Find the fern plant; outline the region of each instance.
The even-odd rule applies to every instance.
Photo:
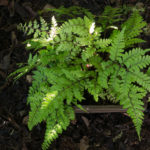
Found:
[[[28,71],[34,68],[33,72],[33,80],[32,85],[29,90],[28,100],[28,104],[30,104],[30,108],[28,126],[30,130],[36,125],[44,120],[46,123],[46,128],[44,140],[42,147],[43,150],[46,150],[54,139],[66,129],[70,122],[75,116],[73,107],[74,105],[82,109],[82,106],[78,104],[84,100],[84,92],[87,91],[91,94],[96,102],[102,97],[107,94],[113,97],[113,101],[120,103],[126,109],[128,114],[132,119],[140,140],[140,134],[144,112],[143,114],[144,106],[142,99],[150,89],[150,77],[140,70],[150,65],[150,56],[145,54],[150,50],[148,49],[144,50],[140,48],[135,48],[134,45],[144,41],[138,37],[142,31],[142,29],[146,24],[138,12],[134,11],[130,18],[120,26],[118,30],[115,30],[106,37],[105,38],[103,33],[105,32],[103,27],[96,27],[94,20],[87,18],[89,17],[71,19],[58,26],[54,17],[52,17],[52,23],[50,28],[45,21],[41,17],[39,25],[36,20],[32,23],[30,23],[20,27],[29,34],[33,34],[33,38],[25,41],[27,45],[27,49],[34,49],[34,55],[30,54],[28,64],[10,75],[14,75],[19,74],[14,78],[17,79]]]

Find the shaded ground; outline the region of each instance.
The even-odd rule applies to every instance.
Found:
[[[35,18],[37,10],[41,9],[48,3],[56,7],[63,5],[67,6],[78,5],[90,9],[94,12],[98,12],[103,9],[105,5],[109,4],[114,5],[122,4],[124,2],[119,0],[115,4],[113,0],[106,1],[94,0],[54,0],[56,1],[48,0],[32,0],[31,3],[27,3],[25,0],[21,2],[19,1],[13,3],[13,1],[9,3],[7,0],[1,0],[0,3],[0,150],[40,150],[41,144],[42,143],[45,130],[45,123],[36,126],[32,131],[29,131],[27,127],[27,123],[29,108],[26,104],[27,95],[30,84],[27,80],[30,76],[26,76],[17,81],[14,85],[11,80],[6,81],[5,79],[10,72],[14,71],[17,67],[16,63],[23,62],[27,61],[28,53],[24,48],[24,46],[20,43],[26,38],[16,30],[16,26],[18,23],[26,21]],[[80,114],[76,115],[76,120],[71,123],[67,130],[63,132],[57,140],[53,142],[50,149],[53,150],[150,150],[150,125],[149,106],[147,108],[143,125],[141,142],[139,142],[133,125],[130,118],[125,114],[118,113],[110,114]],[[142,2],[145,9],[143,16],[149,24],[150,20],[150,1],[146,0]],[[149,36],[148,32],[144,37],[148,42],[143,47],[150,47],[150,43]],[[134,5],[138,3],[138,0],[131,0],[130,4],[126,1],[129,5]]]

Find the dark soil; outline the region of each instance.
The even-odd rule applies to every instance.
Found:
[[[128,1],[120,0],[115,1],[113,0],[51,0],[18,0],[14,1],[0,0],[0,150],[41,150],[41,145],[43,140],[45,129],[45,124],[43,123],[38,125],[31,131],[28,130],[27,124],[29,108],[27,104],[27,97],[28,89],[30,85],[29,81],[30,75],[21,78],[13,84],[13,79],[6,80],[8,75],[17,68],[17,63],[26,62],[28,57],[28,53],[25,49],[22,43],[26,37],[21,33],[17,31],[16,26],[18,24],[35,18],[37,14],[37,11],[41,9],[48,3],[56,7],[63,5],[66,7],[70,6],[77,5],[90,9],[94,13],[98,13],[102,11],[106,5],[118,6],[124,3],[128,5],[135,5],[141,1],[135,0],[126,0]],[[126,113],[116,113],[94,114],[76,114],[76,120],[71,122],[71,123],[67,130],[55,141],[51,145],[50,150],[150,150],[150,119],[149,106],[146,106],[145,117],[141,134],[141,140],[139,142],[135,129],[131,120]],[[142,14],[150,27],[150,0],[142,0],[142,6],[145,10]],[[150,33],[142,36],[148,42],[143,45],[144,48],[150,47]]]

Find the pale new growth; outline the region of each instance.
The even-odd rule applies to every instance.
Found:
[[[57,32],[56,33],[57,29],[57,23],[55,17],[53,15],[52,20],[52,25],[50,33],[50,37],[46,40],[48,41],[53,40],[54,37],[56,36]]]
[[[31,47],[31,44],[29,43],[27,43],[27,47]]]
[[[90,28],[89,32],[91,35],[94,31],[95,27],[95,22],[93,22]]]
[[[49,102],[50,104],[52,100],[53,101],[57,95],[58,93],[58,91],[53,91],[51,92],[46,94],[46,97],[43,98],[43,102],[41,106],[41,109],[43,109],[49,106]]]
[[[57,22],[54,16],[52,18],[52,24],[55,28],[57,26]]]
[[[110,28],[118,30],[118,27],[116,26],[110,26],[107,28]]]

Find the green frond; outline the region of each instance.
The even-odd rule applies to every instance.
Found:
[[[130,65],[127,66],[129,70],[134,71],[139,70],[144,68],[150,64],[150,56],[146,55],[148,56],[141,56],[137,57],[131,61],[130,60]]]
[[[109,78],[110,78],[108,82],[109,86],[109,88],[113,89],[111,90],[117,93],[119,91],[120,87],[121,80],[117,77],[120,75],[122,77],[119,73],[120,73],[120,70],[122,69],[124,73],[124,69],[122,68],[118,68],[120,67],[116,65],[117,66],[113,66],[113,72],[110,76]]]
[[[127,40],[125,43],[125,47],[127,48],[133,46],[135,44],[142,43],[146,42],[146,41],[139,38],[134,38]]]
[[[83,96],[83,89],[78,87],[79,86],[75,86],[74,84],[73,91],[74,96],[78,101],[82,102],[81,101],[85,99]]]
[[[140,134],[142,123],[143,118],[144,116],[144,112],[143,114],[144,106],[143,108],[144,103],[141,100],[146,93],[144,92],[146,91],[144,91],[139,88],[137,89],[135,86],[131,85],[131,86],[128,90],[128,92],[125,92],[127,93],[119,96],[120,100],[120,104],[124,107],[122,108],[126,108],[127,110],[128,115],[131,117],[135,127],[138,135],[140,139]]]
[[[142,72],[138,71],[135,71],[131,72],[131,73],[133,81],[135,81],[145,89],[148,89],[146,90],[150,91],[150,77],[146,74],[145,74]]]
[[[54,116],[53,116],[49,116],[46,121],[47,125],[46,124],[46,129],[45,134],[44,141],[42,145],[42,149],[44,150],[48,149],[48,148],[52,141],[56,139],[58,136],[58,134],[60,134],[64,131],[62,130],[66,130],[66,129],[70,123],[70,120],[73,120],[75,116],[74,117],[74,112],[72,108],[73,107],[67,106],[62,109],[59,109]],[[57,120],[55,120],[55,123],[52,119],[56,118],[57,116]]]
[[[79,17],[76,19],[71,19],[63,24],[62,25],[60,29],[60,33],[68,33],[66,34],[72,33],[76,34],[82,37],[83,36],[87,36],[88,34],[89,29],[92,23],[91,19],[86,18],[88,17],[84,17],[84,19],[83,19]]]
[[[145,57],[144,54],[149,51],[149,49],[143,50],[139,48],[135,48],[137,49],[133,49],[128,52],[126,52],[123,56],[123,60],[122,60],[123,62],[130,71],[143,69],[144,68],[150,64],[150,56],[146,55]]]
[[[23,67],[20,68],[15,71],[8,76],[7,78],[14,77],[15,82],[17,80],[24,75],[30,71],[38,65],[38,61],[39,59],[37,55],[34,55],[33,58],[31,52],[29,55],[28,63],[27,61],[28,64]]]
[[[10,74],[9,75],[7,78],[14,77],[14,81],[18,80],[18,79],[27,73],[33,68],[29,66],[25,66],[23,67],[22,67],[18,69]]]
[[[121,32],[117,32],[119,33],[112,39],[112,45],[110,49],[110,59],[113,61],[118,60],[121,55],[122,57],[122,51],[123,53],[125,46],[124,37],[124,33],[125,27]]]
[[[126,22],[122,24],[122,28],[126,27],[124,34],[125,37],[124,37],[126,40],[127,43],[128,41],[129,40],[135,37],[139,36],[142,31],[143,27],[147,26],[146,25],[146,24],[145,20],[144,22],[142,16],[140,15],[138,11],[133,11],[133,12],[130,17]]]
[[[74,95],[72,88],[69,88],[65,90],[66,97],[66,101],[69,106],[71,103],[72,103]]]
[[[112,73],[113,75],[114,69],[111,62],[104,62],[100,65],[102,65],[102,69],[99,70],[98,79],[99,86],[100,84],[102,87],[107,89],[108,87],[108,78],[109,78]]]
[[[49,113],[50,113],[58,107],[58,103],[55,97],[57,96],[57,91],[48,92],[50,91],[50,88],[44,83],[40,84],[39,83],[40,88],[37,87],[33,87],[33,88],[30,93],[28,97],[28,102],[30,103],[31,109],[30,113],[29,114],[29,119],[28,123],[29,129],[32,129],[33,127],[34,126],[46,119]],[[49,111],[49,106],[51,106],[51,108]],[[40,96],[40,93],[44,93],[42,94]]]
[[[45,31],[49,30],[49,28],[47,22],[41,17],[40,17],[41,29],[40,27],[41,31]]]
[[[144,50],[140,48],[134,48],[128,52],[125,52],[124,56],[123,54],[122,56],[124,65],[125,64],[126,64],[134,59],[139,56],[143,56],[146,52],[150,51],[149,49]]]
[[[90,63],[98,70],[102,67],[100,65],[103,60],[102,59],[102,58],[97,55],[92,56],[94,57],[89,58]]]
[[[95,44],[96,48],[100,48],[99,52],[100,50],[101,52],[101,47],[102,49],[105,48],[110,45],[111,41],[110,39],[100,39],[96,41]]]
[[[42,149],[45,150],[47,150],[52,141],[58,137],[58,133],[57,135],[56,130],[58,132],[59,130],[59,133],[62,133],[63,130],[60,124],[56,124],[55,126],[55,122],[51,119],[51,116],[49,116],[46,121],[46,129],[45,134],[44,141],[42,145]],[[52,115],[55,116],[56,118],[56,115]]]
[[[102,26],[104,31],[108,26],[109,26],[113,25],[118,22],[122,20],[121,16],[122,8],[118,7],[114,8],[110,6],[106,6],[103,13],[99,16],[98,20],[98,24],[99,22]]]
[[[106,91],[105,95],[104,100],[108,100],[112,102],[113,103],[118,103],[118,101],[116,97],[116,93],[114,93],[113,89],[109,88],[106,90]]]
[[[96,80],[92,80],[90,81],[86,81],[85,89],[89,90],[88,91],[93,97],[96,102],[98,102],[100,93],[104,92],[103,91],[102,87],[100,86]]]
[[[82,53],[82,59],[85,61],[94,55],[96,49],[92,48],[86,48]]]

